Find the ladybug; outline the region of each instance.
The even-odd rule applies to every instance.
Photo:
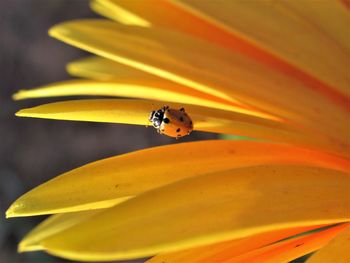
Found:
[[[188,135],[192,132],[193,128],[193,124],[191,119],[187,113],[186,113],[184,107],[178,110],[169,108],[169,106],[165,106],[160,109],[152,112],[150,114],[149,120],[157,130],[160,134],[164,134],[170,137],[179,138]]]

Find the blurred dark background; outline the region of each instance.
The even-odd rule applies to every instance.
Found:
[[[65,64],[87,54],[48,37],[47,32],[52,25],[67,20],[80,18],[97,17],[89,8],[89,2],[85,0],[0,0],[0,139],[0,207],[1,211],[0,234],[0,263],[35,262],[68,262],[61,259],[52,257],[41,252],[17,254],[17,245],[22,237],[45,217],[34,217],[10,219],[5,219],[5,211],[13,201],[21,195],[36,186],[66,171],[96,160],[148,147],[178,142],[160,135],[153,129],[140,126],[47,120],[15,117],[14,113],[20,109],[54,101],[54,99],[43,99],[14,102],[11,98],[12,94],[21,89],[28,89],[52,82],[64,80],[70,78],[65,71]],[[181,140],[181,142],[215,137],[215,135],[194,132],[191,136]]]

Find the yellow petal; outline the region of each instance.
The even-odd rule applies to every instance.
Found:
[[[127,198],[137,195],[151,189],[159,187],[176,181],[206,173],[242,167],[266,164],[298,164],[313,165],[321,167],[326,167],[342,171],[350,171],[350,162],[334,156],[315,151],[284,145],[259,142],[214,140],[179,144],[152,148],[98,161],[66,173],[32,190],[18,199],[7,211],[7,217],[69,212],[90,209],[109,207],[121,202]]]
[[[53,119],[104,122],[143,125],[150,125],[148,120],[150,112],[166,105],[176,108],[184,107],[191,117],[193,121],[195,130],[201,131],[232,134],[257,138],[262,138],[278,142],[282,142],[319,148],[346,156],[349,156],[348,146],[337,142],[330,138],[326,138],[319,134],[307,134],[306,131],[299,131],[285,124],[244,114],[191,105],[139,100],[122,100],[103,99],[99,100],[81,100],[60,102],[52,103],[22,110],[16,113],[17,116]]]
[[[150,27],[151,23],[141,17],[140,17],[117,5],[115,5],[111,2],[107,0],[100,0],[98,1],[91,1],[91,8],[102,15],[126,25],[131,25],[145,27]]]
[[[115,80],[129,81],[136,80],[145,81],[150,82],[148,81],[162,80],[167,83],[173,83],[162,79],[154,75],[149,74],[143,71],[138,70],[121,64],[105,58],[94,56],[90,56],[68,63],[67,68],[68,73],[73,76],[90,79],[103,81],[112,80],[117,81]]]
[[[25,117],[29,117],[64,120],[89,121],[100,122],[119,123],[141,125],[150,125],[148,120],[150,112],[155,109],[164,106],[157,102],[154,103],[146,101],[127,100],[99,99],[101,100],[93,99],[95,100],[81,100],[58,102],[43,105],[27,109],[23,109],[16,113],[16,116]]]
[[[234,104],[204,93],[173,83],[164,83],[164,82],[137,80],[124,82],[120,80],[116,81],[101,82],[99,81],[75,80],[68,81],[62,82],[52,84],[38,88],[29,90],[22,90],[15,94],[14,94],[13,98],[17,100],[32,98],[79,95],[91,95],[108,96],[125,97],[150,99],[167,102],[173,102],[197,105],[214,108],[229,110],[271,119],[275,119],[274,117],[261,113],[246,109]]]
[[[25,237],[20,243],[18,249],[19,252],[29,251],[33,251],[43,249],[40,245],[40,241],[50,236],[60,232],[85,220],[103,210],[87,210],[89,211],[77,212],[75,213],[59,214],[51,216],[47,219],[41,223],[28,234]]]
[[[350,262],[350,255],[349,251],[350,243],[350,230],[349,228],[340,234],[333,240],[328,244],[313,255],[305,262],[310,263],[322,263],[326,262],[339,263],[346,263]]]
[[[349,199],[347,199],[350,180],[349,174],[319,168],[288,166],[257,166],[218,173],[197,176],[149,191],[125,202],[101,212],[79,224],[41,241],[41,246],[50,253],[70,259],[91,261],[127,259],[141,257],[224,241],[287,228],[337,223],[349,221]]]
[[[232,50],[237,51],[263,63],[268,66],[300,80],[307,86],[320,92],[349,110],[349,97],[346,89],[342,91],[336,86],[330,86],[320,81],[317,76],[313,76],[287,61],[282,57],[277,56],[275,52],[265,48],[261,43],[251,39],[249,35],[262,33],[255,26],[254,21],[252,25],[242,24],[247,27],[253,26],[252,31],[239,31],[238,26],[242,20],[230,21],[232,12],[237,12],[240,16],[245,9],[261,13],[260,5],[271,5],[271,3],[244,3],[248,8],[243,5],[235,6],[234,11],[230,12],[230,5],[238,3],[231,3],[208,1],[182,1],[188,5],[175,1],[163,1],[151,0],[144,2],[117,0],[108,0],[110,5],[121,7],[141,16],[153,24],[190,34]],[[284,14],[291,15],[291,19],[304,20],[316,29],[320,31],[308,38],[317,43],[319,37],[328,37],[332,41],[332,45],[337,49],[339,45],[344,49],[349,50],[348,34],[339,29],[347,28],[349,21],[345,4],[324,2],[320,3],[313,1],[291,1],[282,3],[288,7],[276,8]],[[264,16],[263,25],[259,23],[260,27],[268,27],[271,20],[281,19],[281,16]],[[284,43],[284,38],[272,36],[271,38],[263,38],[259,40],[276,41],[275,38],[280,38],[285,48],[289,47],[293,42]],[[301,30],[310,30],[310,26],[301,26],[292,21],[292,27],[297,27]],[[305,52],[303,50],[314,46],[304,47],[307,43],[302,43],[300,54]],[[328,13],[330,9],[337,19],[331,19]],[[277,27],[278,33],[286,33],[290,30],[281,30]],[[303,42],[305,38],[297,37],[293,40]],[[226,12],[230,13],[228,19],[222,19]],[[332,56],[332,49],[326,55]],[[281,4],[272,3],[273,7]],[[152,8],[156,3],[157,9]],[[294,59],[299,57],[292,55]],[[184,18],[179,21],[178,17]],[[213,18],[207,15],[212,14]],[[254,15],[253,19],[259,16]],[[326,33],[322,35],[322,30]],[[280,24],[276,21],[275,25]],[[251,17],[243,17],[246,19]],[[325,62],[321,61],[321,65]]]
[[[279,120],[277,117],[258,111],[242,105],[240,106],[234,103],[226,101],[211,95],[203,93],[191,88],[177,84],[171,81],[169,81],[136,69],[122,65],[111,60],[98,57],[89,57],[72,62],[67,65],[67,71],[73,76],[105,81],[107,81],[134,84],[145,86],[146,85],[158,87],[164,90],[169,89],[178,93],[182,93],[183,97],[188,95],[207,99],[206,104],[216,105],[216,107],[228,110],[232,110],[270,119]],[[171,96],[166,96],[159,96],[164,99],[172,100]],[[146,98],[150,97],[150,93],[142,94]],[[152,99],[154,95],[157,98],[157,94],[152,93]]]
[[[315,132],[331,136],[333,140],[350,145],[349,135],[350,129],[349,125],[342,125],[349,119],[349,114],[328,98],[318,91],[305,86],[302,82],[290,76],[283,74],[239,53],[234,53],[219,47],[210,45],[206,42],[177,33],[155,28],[124,27],[110,21],[96,20],[82,20],[74,22],[69,22],[56,26],[49,31],[51,35],[73,45],[123,64],[130,66],[209,94],[231,102],[245,104],[289,121],[294,125],[306,127]]]
[[[123,53],[132,55],[132,57],[140,53],[138,52],[145,53],[141,56],[149,55],[154,56],[154,59],[161,59],[163,63],[182,63],[178,59],[172,58],[168,55],[162,54],[161,53],[157,55],[157,52],[165,49],[160,44],[153,41],[146,41],[138,40],[137,37],[130,35],[131,31],[137,30],[135,31],[141,30],[141,28],[128,28],[126,35],[120,32],[118,32],[121,26],[115,23],[105,20],[99,20],[79,20],[78,25],[73,22],[64,23],[61,25],[57,25],[50,29],[49,34],[52,36],[57,38],[62,37],[64,41],[68,41],[72,44],[78,45],[78,47],[85,48],[89,51],[113,60],[119,63],[134,67],[142,70],[165,78],[196,89],[218,97],[231,101],[235,100],[225,94],[210,87],[176,75],[143,63],[142,61],[138,62],[137,60],[127,58],[127,56],[119,56],[118,53],[123,50]],[[99,43],[95,42],[95,37],[86,39],[82,39],[87,37],[86,33],[90,34],[92,32],[102,34],[97,37],[100,39]],[[71,35],[77,29],[77,34],[75,38]],[[119,39],[119,41],[110,42],[112,36],[114,39]],[[97,30],[101,26],[102,31]],[[115,35],[109,35],[114,32]],[[90,43],[92,39],[94,43]],[[154,50],[155,48],[160,50]],[[130,34],[129,29],[131,29]]]
[[[321,226],[314,226],[310,227],[300,227],[268,232],[240,239],[223,242],[206,246],[198,247],[186,250],[171,252],[173,253],[161,254],[156,256],[147,261],[147,263],[161,263],[165,262],[170,263],[203,263],[224,262],[224,261],[270,244],[289,237],[320,227]]]
[[[245,262],[254,263],[274,263],[289,262],[304,255],[308,254],[324,246],[344,230],[349,228],[349,224],[341,224],[319,232],[297,237],[284,241],[280,242],[264,247],[260,248],[240,256],[222,262],[224,263],[247,263]],[[328,261],[323,259],[322,263],[323,262],[336,262],[334,261]],[[339,255],[337,256],[341,258],[343,256]]]
[[[180,94],[184,97],[191,96],[205,98],[206,105],[211,104],[219,108],[241,112],[270,119],[279,120],[277,117],[245,107],[237,105],[208,94],[202,93],[194,89],[177,84],[147,73],[115,62],[111,60],[98,57],[89,57],[72,62],[67,65],[67,71],[74,76],[104,81],[109,81],[113,83],[118,82],[121,84],[134,84],[143,86],[147,85],[166,90],[176,91],[178,97]],[[147,93],[136,93],[139,97],[143,96],[143,98],[155,98],[160,97],[164,100],[172,101],[171,93],[160,95],[161,90],[155,88],[155,94],[151,91]],[[24,94],[21,92],[20,98]],[[15,94],[15,99],[19,97]],[[182,99],[181,102],[185,102]]]
[[[339,1],[286,1],[280,2],[258,1],[241,3],[236,1],[183,0],[181,1],[213,18],[235,34],[279,57],[310,75],[315,77],[348,97],[350,93],[349,87],[350,81],[348,70],[350,66],[350,55],[348,29],[350,25],[350,19],[345,6]],[[333,24],[333,26],[326,25]]]

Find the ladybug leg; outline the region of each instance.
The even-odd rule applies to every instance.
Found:
[[[181,108],[180,109],[181,112],[185,112],[185,110],[183,107]]]
[[[169,106],[164,106],[163,109],[165,112],[168,108],[169,110]]]

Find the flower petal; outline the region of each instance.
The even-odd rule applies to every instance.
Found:
[[[202,263],[222,262],[223,260],[231,258],[272,243],[288,237],[321,227],[322,226],[310,226],[308,227],[299,227],[268,232],[250,237],[236,240],[232,240],[212,245],[199,247],[181,251],[177,251],[172,253],[158,255],[150,259],[147,263],[159,263],[163,262],[176,263],[192,263],[200,261]],[[40,224],[28,234],[25,237],[19,244],[19,251],[23,252],[39,250],[45,249],[39,244],[45,239],[62,231],[80,223],[86,220],[91,216],[103,211],[104,210],[93,210],[89,211],[71,213],[59,214],[51,216]]]
[[[147,81],[147,82],[151,81],[162,80],[167,83],[172,83],[156,76],[147,73],[121,64],[105,58],[94,56],[90,56],[68,63],[67,68],[68,73],[73,76],[90,79],[104,81],[112,80],[115,81],[119,80],[126,81],[136,80]]]
[[[348,191],[350,184],[349,174],[319,168],[288,166],[258,166],[219,173],[203,175],[187,179],[159,188],[147,192],[91,217],[85,221],[48,238],[41,242],[42,247],[50,253],[70,259],[91,261],[127,259],[141,257],[234,239],[286,228],[338,223],[350,221]]]
[[[283,3],[246,3],[242,5],[231,3],[208,1],[177,1],[156,1],[149,0],[147,4],[133,1],[113,0],[103,0],[111,5],[124,8],[133,13],[138,14],[153,24],[166,27],[193,35],[227,48],[244,54],[261,62],[266,65],[302,81],[305,85],[320,92],[349,109],[349,92],[336,86],[330,86],[319,80],[318,75],[313,76],[303,68],[300,68],[284,57],[277,54],[275,50],[271,50],[265,47],[265,42],[282,40],[284,49],[302,48],[300,54],[304,53],[307,48],[305,42],[305,35],[310,35],[309,39],[318,45],[318,38],[328,38],[328,43],[336,49],[340,47],[349,56],[349,43],[347,35],[344,31],[350,23],[345,4],[339,2],[335,3],[322,3],[303,1]],[[261,5],[270,5],[270,11],[281,11],[282,15],[264,16],[259,26],[268,28],[271,20],[273,25],[280,25],[275,20],[289,20],[289,26],[293,27],[294,32],[296,28],[306,31],[314,28],[314,32],[296,37],[292,40],[303,43],[298,46],[289,41],[287,46],[283,39],[279,35],[290,31],[287,26],[283,32],[277,26],[277,36],[267,37],[261,31],[256,29],[254,20],[251,25],[247,23],[240,25],[242,19],[237,19],[238,16],[231,16],[234,11],[248,19],[252,18],[243,14],[248,8],[248,11],[262,13],[260,9]],[[257,41],[250,39],[255,33],[264,35]],[[332,56],[333,49],[325,53],[333,62],[338,63]],[[318,53],[312,51],[308,56],[317,55],[312,62],[319,61]],[[252,25],[252,30],[242,30],[241,25],[248,27]],[[300,58],[292,53],[288,56],[295,60]],[[324,61],[320,61],[318,65],[324,66]],[[311,43],[308,47],[312,49],[315,46]],[[223,14],[228,14],[228,18],[223,18]],[[236,5],[231,13],[232,5]],[[304,19],[307,26],[302,25]],[[156,3],[157,9],[152,8]],[[302,23],[295,23],[295,19]],[[328,15],[331,9],[332,16]],[[182,17],[181,22],[177,17]],[[253,15],[253,19],[259,16]],[[333,68],[328,72],[332,72]]]
[[[181,251],[177,251],[170,253],[157,255],[146,262],[147,263],[161,263],[165,262],[170,263],[204,263],[223,262],[253,250],[257,249],[286,238],[321,227],[319,226],[313,226],[309,227],[299,227],[268,232],[240,239],[223,242],[206,246],[203,246]]]
[[[158,102],[153,103],[148,101],[101,99],[92,99],[90,100],[81,100],[67,101],[51,103],[27,109],[23,109],[16,113],[16,116],[64,120],[91,121],[98,122],[121,123],[127,124],[144,125],[146,126],[150,124],[148,120],[150,111],[163,106]]]
[[[170,72],[166,72],[161,69],[157,69],[136,60],[127,58],[126,54],[132,57],[142,55],[154,56],[154,59],[161,59],[163,63],[183,63],[178,59],[172,58],[168,55],[159,53],[157,56],[158,51],[164,50],[164,48],[153,40],[144,41],[140,38],[142,32],[138,32],[140,36],[132,36],[131,32],[141,30],[141,28],[136,27],[126,28],[122,29],[122,26],[110,21],[94,19],[95,20],[79,20],[78,24],[75,22],[67,22],[60,25],[57,25],[50,29],[49,34],[57,38],[59,37],[76,45],[81,48],[85,48],[89,51],[123,64],[148,72],[152,74],[159,75],[164,78],[194,88],[203,92],[226,99],[230,101],[234,100],[223,93],[211,87],[191,81],[175,75]],[[99,34],[100,43],[97,43],[95,37],[86,39],[83,38],[87,37],[86,33],[90,34],[93,32]],[[120,57],[118,54],[122,49],[125,55]],[[110,42],[112,36],[114,40],[119,38],[119,41]],[[125,33],[119,32],[121,28],[124,32]],[[72,32],[77,37],[73,37]],[[73,31],[76,31],[76,35]]]
[[[66,173],[32,190],[18,199],[7,211],[7,217],[69,212],[108,207],[112,206],[128,198],[149,190],[180,180],[206,173],[242,167],[266,164],[297,164],[312,165],[350,172],[350,161],[344,160],[335,156],[315,151],[285,145],[259,142],[214,140],[179,144],[152,148],[97,161]],[[134,166],[135,162],[140,166]]]
[[[350,229],[348,228],[347,230],[342,233],[329,243],[329,244],[322,248],[308,259],[306,262],[309,263],[322,263],[326,262],[339,263],[346,263],[350,262],[350,255],[349,251],[350,243]]]
[[[234,1],[188,0],[181,1],[211,17],[240,37],[264,49],[325,83],[349,97],[350,93],[349,89],[350,79],[348,72],[350,65],[350,55],[349,40],[347,32],[350,25],[350,19],[347,11],[340,1],[323,2],[315,1],[302,1],[266,2],[259,1],[242,3]]]
[[[113,19],[123,24],[127,25],[131,25],[145,27],[150,27],[151,23],[141,17],[136,15],[121,7],[117,5],[113,4],[113,2],[104,0],[99,0],[101,1],[91,1],[91,8],[102,15],[111,19]]]
[[[247,107],[239,106],[210,95],[202,93],[194,89],[176,84],[177,83],[172,82],[133,68],[122,65],[111,60],[99,57],[87,57],[89,58],[80,59],[76,61],[72,62],[67,65],[67,70],[72,76],[87,78],[102,81],[109,81],[112,83],[118,82],[121,84],[125,83],[141,85],[145,86],[147,84],[151,86],[156,86],[153,88],[160,88],[164,90],[168,89],[182,93],[183,96],[189,96],[189,95],[206,98],[216,105],[223,104],[218,108],[225,108],[228,110],[235,110],[235,111],[248,113],[252,115],[278,120],[276,117],[251,109],[247,109]],[[169,95],[160,96],[169,100],[173,100]],[[149,93],[145,94],[141,93],[144,98],[150,97]],[[156,97],[158,93],[152,93],[152,98]],[[18,98],[17,93],[14,98]],[[23,96],[22,91],[20,96]]]
[[[244,114],[214,109],[192,105],[179,104],[163,102],[138,100],[123,100],[102,99],[98,100],[81,100],[60,102],[52,103],[22,110],[16,113],[17,116],[53,119],[104,122],[143,125],[150,125],[148,120],[150,112],[166,105],[176,108],[184,107],[191,117],[193,121],[195,130],[220,133],[232,134],[257,138],[262,138],[278,142],[282,142],[319,148],[346,156],[349,155],[348,146],[337,142],[330,138],[326,138],[319,134],[309,134],[305,131],[299,131],[285,123],[281,123]]]
[[[63,41],[126,65],[134,67],[147,72],[223,99],[229,101],[246,105],[253,107],[286,120],[297,126],[304,126],[316,132],[331,136],[333,140],[350,145],[349,133],[350,127],[343,125],[349,118],[349,114],[317,91],[308,89],[302,82],[287,75],[280,73],[238,53],[234,53],[216,46],[212,46],[208,43],[188,36],[155,28],[124,27],[110,21],[98,20],[80,20],[55,26],[50,31],[51,35]]]
[[[62,231],[70,227],[86,220],[90,217],[102,211],[103,210],[87,210],[87,211],[71,213],[63,214],[58,214],[51,216],[47,219],[41,223],[28,234],[25,237],[20,243],[18,249],[19,252],[40,250],[43,249],[40,244],[40,241],[46,238]]]
[[[314,233],[309,234],[302,236],[297,237],[280,242],[264,247],[255,250],[240,256],[222,262],[225,263],[243,263],[247,262],[252,263],[272,263],[289,262],[295,259],[319,249],[324,246],[344,230],[349,228],[349,224],[345,223]],[[333,260],[328,262],[334,262]]]
[[[118,81],[110,81],[106,82],[82,80],[71,80],[52,84],[38,88],[29,90],[22,90],[12,96],[17,100],[33,98],[63,96],[82,95],[91,95],[108,96],[125,97],[147,99],[151,99],[161,101],[173,102],[196,105],[227,110],[239,112],[255,116],[263,117],[271,119],[275,119],[274,117],[266,114],[253,111],[204,93],[173,83],[165,83],[163,82],[138,80],[124,82],[120,80]]]

